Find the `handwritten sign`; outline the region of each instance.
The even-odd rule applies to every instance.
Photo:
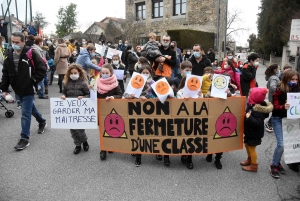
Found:
[[[212,83],[211,88],[211,96],[217,98],[227,99],[227,91],[230,78],[229,76],[222,75],[218,74],[214,74]]]
[[[98,53],[102,56],[104,56],[104,54],[106,47],[102,45],[96,44],[95,42],[95,48],[97,49],[94,51]]]
[[[287,164],[300,162],[300,132],[299,134],[300,126],[300,119],[295,119],[291,120],[284,118],[283,117],[282,122],[283,137],[284,145],[284,155],[285,163]]]
[[[294,40],[299,41],[300,39],[300,19],[293,19],[291,24],[290,39],[290,40]]]
[[[198,94],[201,89],[202,83],[202,76],[190,75],[189,73],[186,78],[185,87],[183,89],[183,96],[185,97],[198,98]]]
[[[84,98],[80,100],[76,98],[68,98],[65,100],[58,98],[51,98],[50,101],[51,126],[51,128],[64,129],[98,129],[97,118],[97,107],[96,102],[89,98]]]
[[[287,93],[287,101],[290,105],[290,107],[287,111],[287,119],[299,119],[300,117],[300,93]]]
[[[134,94],[134,97],[139,98],[146,83],[147,79],[147,77],[141,74],[134,72],[130,80],[126,89],[125,94],[132,95],[130,94]]]
[[[151,99],[144,101],[137,99],[117,99],[109,101],[98,99],[99,128],[101,150],[128,153],[172,155],[198,155],[212,153],[226,152],[241,149],[243,149],[243,127],[245,111],[245,97],[231,97],[226,100],[222,100],[214,98],[188,99],[190,100],[174,99],[168,100],[163,103],[159,101]]]
[[[122,56],[122,51],[120,51],[116,49],[108,48],[107,54],[106,57],[110,59],[112,59],[113,55],[119,55],[120,59]]]

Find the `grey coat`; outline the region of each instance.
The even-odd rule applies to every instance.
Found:
[[[73,80],[69,79],[69,80],[65,85],[64,83],[63,90],[63,94],[67,97],[73,97],[84,96],[89,95],[90,92],[89,91],[88,86],[86,82],[80,79],[78,80]]]
[[[267,87],[269,91],[268,94],[268,98],[269,102],[273,103],[271,102],[273,102],[273,95],[276,90],[276,87],[280,81],[277,75],[272,75],[272,76],[268,78],[269,77],[266,77],[266,81],[268,81],[267,83]]]

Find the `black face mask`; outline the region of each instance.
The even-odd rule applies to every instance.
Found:
[[[174,46],[172,45],[169,47],[172,49],[174,49]]]

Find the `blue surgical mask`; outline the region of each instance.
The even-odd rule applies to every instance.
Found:
[[[127,45],[128,44],[124,44],[125,48]]]
[[[187,75],[191,75],[191,71],[185,71],[184,73],[187,77]]]
[[[22,49],[21,48],[19,45],[18,45],[12,44],[12,48],[17,51]]]
[[[110,75],[106,74],[102,74],[101,77],[102,79],[106,79],[110,77]]]
[[[94,53],[91,53],[90,56],[93,57],[97,54]]]
[[[289,87],[292,88],[297,86],[298,84],[298,82],[294,82],[290,81],[291,82],[288,82]]]
[[[199,52],[194,52],[193,54],[195,58],[200,58],[201,57],[201,53]]]
[[[139,69],[142,68],[142,64],[138,64],[138,67]]]
[[[228,59],[232,59],[234,57],[232,56],[228,56]]]

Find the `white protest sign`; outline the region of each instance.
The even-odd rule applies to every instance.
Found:
[[[102,56],[104,56],[104,54],[106,47],[102,45],[96,44],[95,42],[95,48],[97,49],[94,51],[98,53]]]
[[[201,89],[202,83],[202,76],[190,75],[189,73],[186,78],[185,87],[183,89],[183,96],[185,97],[198,98],[198,94]]]
[[[124,70],[122,70],[114,69],[114,73],[116,76],[118,81],[119,80],[123,80],[124,76]]]
[[[51,128],[64,129],[98,129],[97,114],[97,102],[96,102],[89,98],[84,98],[80,100],[76,98],[68,98],[65,100],[58,98],[50,98],[50,104],[51,124]]]
[[[120,51],[116,49],[108,48],[107,54],[106,57],[110,59],[112,59],[113,55],[117,55],[118,54],[121,59],[122,55],[122,51]]]
[[[291,24],[290,39],[291,40],[295,40],[299,41],[300,39],[300,19],[293,19]]]
[[[212,83],[211,88],[211,96],[217,98],[227,99],[227,91],[230,78],[229,76],[222,75],[218,74],[214,74]]]
[[[90,84],[91,86],[92,84],[92,88],[90,90],[90,99],[91,99],[95,102],[97,103],[97,84],[96,79],[91,79]]]
[[[134,72],[130,80],[126,89],[125,94],[130,94],[128,95],[134,94],[134,97],[139,98],[146,83],[147,79],[147,77],[141,74]]]
[[[299,133],[300,127],[300,119],[297,119],[289,120],[283,117],[282,122],[283,139],[284,145],[284,155],[285,163],[287,164],[300,162],[300,131]]]
[[[300,93],[287,93],[287,101],[290,105],[290,107],[287,111],[287,119],[296,119],[300,118]]]
[[[174,97],[174,93],[173,90],[167,81],[166,78],[163,78],[159,80],[151,85],[152,88],[156,94],[158,98],[161,102],[163,104],[169,95],[173,97]]]

